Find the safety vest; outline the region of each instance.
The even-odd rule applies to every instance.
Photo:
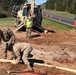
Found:
[[[26,28],[30,28],[32,23],[32,21],[27,21],[26,24]]]

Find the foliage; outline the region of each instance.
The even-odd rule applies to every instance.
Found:
[[[4,8],[0,11],[6,11],[4,12],[0,12],[3,13],[8,13],[4,15],[11,16],[11,13],[10,15],[13,5],[20,5],[24,3],[25,2],[27,2],[27,0],[2,0],[0,3],[1,4],[2,4],[0,7],[0,8]]]
[[[10,6],[17,4],[15,5],[19,5],[25,2],[27,2],[27,0],[3,0],[4,5],[12,5]]]
[[[76,0],[47,0],[46,4],[46,8],[49,9],[61,11],[67,11],[76,15]]]

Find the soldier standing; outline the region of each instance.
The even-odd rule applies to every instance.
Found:
[[[10,50],[12,54],[12,57],[15,58],[15,54],[13,50],[12,51],[13,47],[13,46],[15,42],[15,36],[13,32],[8,28],[4,28],[3,30],[0,30],[0,38],[1,40],[0,41],[1,45],[4,50],[4,56],[3,54],[5,60],[7,57],[7,50]]]
[[[26,38],[31,38],[31,31],[32,23],[31,19],[27,19],[26,26]]]
[[[24,71],[33,71],[32,66],[31,68],[30,64],[28,60],[28,57],[33,48],[32,47],[30,44],[26,43],[16,43],[13,47],[13,49],[15,53],[17,58],[15,58],[17,59],[12,61],[16,61],[16,64],[19,63],[20,60],[22,59],[24,63],[25,65],[26,63],[27,67]]]

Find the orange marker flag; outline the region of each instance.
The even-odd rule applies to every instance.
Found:
[[[75,28],[76,26],[76,21],[75,19],[74,26]]]

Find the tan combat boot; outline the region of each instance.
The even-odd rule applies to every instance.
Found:
[[[26,71],[33,71],[32,66],[31,68],[30,64],[27,64],[27,68],[23,70]]]

